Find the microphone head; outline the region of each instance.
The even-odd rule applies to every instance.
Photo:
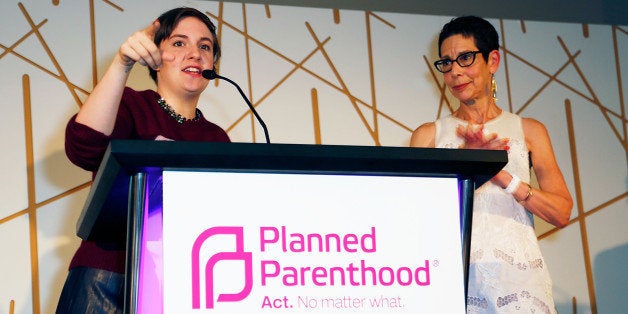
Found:
[[[217,77],[217,73],[212,69],[205,69],[207,70],[203,70],[201,74],[202,74],[202,77],[206,78],[204,79],[212,80],[216,78]]]

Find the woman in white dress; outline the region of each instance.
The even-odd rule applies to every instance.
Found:
[[[443,73],[445,83],[450,91],[460,102],[459,108],[450,115],[420,126],[413,132],[410,147],[425,147],[508,150],[508,164],[488,182],[476,190],[474,200],[467,306],[467,312],[496,313],[556,313],[552,295],[552,284],[547,267],[542,257],[534,230],[532,214],[537,216],[557,227],[562,228],[569,222],[573,201],[556,161],[547,130],[543,124],[531,118],[524,118],[503,110],[496,104],[494,75],[500,65],[499,39],[495,29],[487,20],[472,16],[463,16],[452,20],[443,27],[439,36],[439,60],[434,63],[437,70]],[[539,187],[530,186],[530,171],[533,167]]]

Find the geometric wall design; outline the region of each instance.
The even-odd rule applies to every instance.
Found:
[[[283,143],[384,146],[408,146],[411,132],[421,124],[450,113],[458,104],[445,89],[441,74],[430,65],[436,58],[436,37],[441,26],[452,17],[350,10],[340,10],[210,1],[140,0],[24,1],[8,0],[0,2],[0,132],[0,255],[0,313],[53,313],[71,257],[78,244],[75,224],[89,190],[91,175],[71,164],[64,155],[64,125],[83,103],[127,36],[151,23],[162,11],[179,6],[192,6],[206,13],[217,25],[223,53],[218,69],[220,74],[238,82],[267,124],[272,142]],[[560,231],[539,220],[536,229],[554,284],[554,295],[559,313],[619,313],[628,305],[622,293],[628,281],[628,167],[628,88],[628,25],[602,25],[490,19],[500,34],[502,62],[497,75],[499,107],[540,121],[547,126],[558,161],[575,201],[570,224]],[[234,142],[264,142],[263,132],[232,85],[213,81],[201,98],[201,110],[211,120],[225,128]],[[127,84],[136,89],[154,88],[145,68],[136,65]]]

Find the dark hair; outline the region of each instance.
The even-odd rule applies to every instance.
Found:
[[[438,49],[439,57],[441,57],[441,46],[444,40],[454,35],[461,35],[466,38],[471,37],[473,38],[478,49],[482,54],[486,61],[490,52],[499,49],[499,36],[496,30],[491,23],[484,19],[476,16],[462,16],[452,19],[451,21],[444,25],[439,35],[438,44]]]
[[[197,18],[205,24],[208,28],[213,37],[213,45],[214,63],[215,65],[221,56],[221,52],[216,33],[216,26],[211,21],[207,15],[194,8],[181,7],[179,8],[172,9],[160,15],[157,19],[161,25],[155,34],[154,42],[158,47],[165,39],[169,38],[173,31],[181,20],[187,17],[193,17]],[[151,78],[157,83],[157,72],[149,67],[149,73]]]

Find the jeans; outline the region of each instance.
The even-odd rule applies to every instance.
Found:
[[[104,270],[84,267],[78,267],[70,270],[62,291],[56,311],[59,314],[112,313],[123,313],[124,293],[124,275],[117,273]]]

